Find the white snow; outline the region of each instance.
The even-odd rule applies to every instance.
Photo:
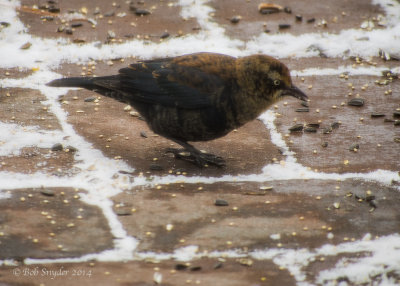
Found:
[[[284,33],[270,35],[263,33],[247,42],[227,37],[223,28],[213,21],[209,14],[214,11],[205,0],[180,0],[176,4],[182,8],[181,17],[195,18],[202,28],[198,34],[169,39],[161,43],[155,43],[134,39],[121,44],[105,45],[94,43],[79,45],[63,40],[45,39],[30,35],[27,29],[17,17],[16,8],[20,5],[19,1],[0,0],[0,19],[12,25],[0,29],[0,68],[36,69],[31,75],[20,79],[0,78],[0,88],[20,87],[38,90],[48,99],[43,103],[49,106],[49,112],[54,114],[61,125],[61,130],[43,130],[36,126],[22,126],[7,122],[0,122],[0,156],[14,156],[19,154],[22,148],[33,146],[48,148],[57,143],[77,147],[75,166],[82,171],[69,178],[51,176],[44,173],[24,174],[0,171],[0,199],[6,199],[12,196],[12,190],[17,188],[56,187],[81,188],[87,190],[87,194],[81,194],[82,201],[101,208],[114,236],[114,248],[100,253],[91,253],[78,258],[56,259],[25,259],[26,264],[65,262],[80,262],[95,259],[102,261],[118,261],[153,258],[159,260],[173,259],[187,261],[204,257],[251,257],[255,259],[272,259],[277,265],[287,268],[300,285],[310,285],[305,282],[305,267],[318,256],[333,256],[343,253],[369,253],[356,259],[342,259],[333,268],[322,271],[318,274],[315,284],[335,285],[335,278],[346,276],[352,284],[368,283],[371,275],[382,275],[381,285],[395,285],[395,281],[385,275],[391,271],[400,271],[400,235],[396,234],[372,240],[367,236],[362,240],[335,245],[328,244],[318,249],[262,249],[248,253],[235,250],[207,253],[200,253],[195,245],[176,250],[172,253],[142,253],[135,250],[139,242],[128,234],[113,211],[111,197],[126,189],[140,185],[161,184],[179,181],[190,183],[238,182],[242,181],[267,182],[278,180],[312,179],[333,180],[355,178],[367,181],[376,181],[388,186],[392,180],[399,180],[399,173],[381,169],[368,173],[346,173],[342,174],[315,172],[298,163],[274,124],[275,114],[270,110],[259,117],[270,131],[272,143],[284,151],[285,159],[283,164],[266,164],[261,174],[214,177],[155,176],[151,183],[139,176],[132,182],[124,175],[118,174],[118,170],[133,171],[132,167],[123,162],[108,158],[78,134],[67,121],[67,114],[61,107],[57,99],[59,95],[67,93],[68,89],[53,89],[43,84],[61,76],[51,70],[65,62],[84,63],[92,60],[106,60],[118,57],[136,57],[144,59],[171,56],[203,51],[217,52],[240,56],[256,53],[264,53],[281,58],[287,57],[298,58],[315,56],[319,52],[308,49],[310,45],[318,46],[328,57],[361,56],[365,58],[376,56],[380,48],[389,52],[398,52],[400,45],[400,3],[393,0],[373,0],[374,4],[380,5],[385,12],[386,28],[378,30],[348,29],[337,34],[321,33],[310,33],[297,36]],[[353,75],[380,75],[386,67],[365,66],[361,67],[342,66],[335,68],[311,68],[291,72],[295,76],[312,76],[335,75],[347,72]],[[19,48],[28,41],[33,45],[25,51]],[[14,263],[4,260],[0,265]],[[400,67],[393,70],[400,72]]]

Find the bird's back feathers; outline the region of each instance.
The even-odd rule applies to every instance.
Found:
[[[126,68],[120,69],[118,75],[99,77],[77,77],[58,79],[48,83],[49,86],[60,87],[79,87],[84,88],[98,92],[106,96],[116,97],[115,92],[119,93],[118,100],[133,104],[137,102],[187,109],[196,109],[212,106],[215,97],[220,95],[227,83],[225,78],[220,76],[219,74],[226,76],[226,73],[218,73],[216,66],[221,65],[221,55],[203,53],[205,54],[196,54],[179,57],[172,59],[168,58],[164,59],[144,61],[133,64]],[[223,59],[223,63],[230,62],[231,66],[235,59],[226,55]],[[210,61],[209,57],[216,57]]]

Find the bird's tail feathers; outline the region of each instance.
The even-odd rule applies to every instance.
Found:
[[[95,85],[93,81],[94,78],[80,77],[72,77],[70,78],[63,78],[54,80],[46,84],[47,86],[56,87],[79,87],[88,89],[92,89]]]

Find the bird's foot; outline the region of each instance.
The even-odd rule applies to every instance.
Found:
[[[222,167],[226,166],[225,160],[221,157],[213,154],[200,152],[191,152],[185,149],[182,149],[168,148],[166,152],[174,154],[175,158],[185,160],[193,163],[199,166],[200,167],[204,167],[208,165],[214,165],[218,167]]]

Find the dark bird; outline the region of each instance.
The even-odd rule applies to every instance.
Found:
[[[81,87],[115,99],[131,105],[139,112],[154,132],[181,145],[185,149],[167,149],[178,158],[189,160],[200,166],[211,164],[219,166],[226,165],[221,157],[199,151],[187,141],[208,141],[224,136],[233,130],[256,118],[273,104],[284,96],[289,95],[305,101],[308,97],[292,83],[288,68],[278,60],[266,55],[254,55],[238,58],[220,54],[210,53],[195,53],[172,58],[166,58],[137,62],[126,68],[120,69],[117,75],[98,77],[77,77],[56,79],[46,85],[56,87]]]

